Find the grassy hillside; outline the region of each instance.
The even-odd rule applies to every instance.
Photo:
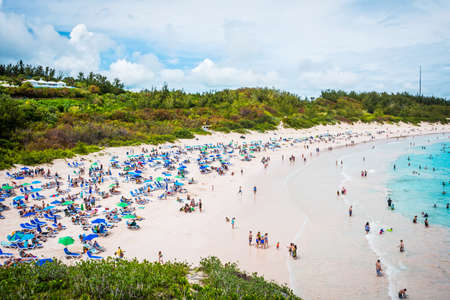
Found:
[[[249,275],[242,272],[233,264],[224,265],[216,258],[212,257],[202,260],[199,268],[191,271],[187,264],[170,262],[165,264],[111,259],[99,261],[83,261],[73,266],[69,266],[59,262],[47,263],[41,266],[37,266],[33,264],[22,264],[14,267],[0,268],[0,299],[142,299],[287,299],[299,299],[287,287],[268,282],[255,274]],[[193,272],[202,274],[202,279],[196,282],[187,279]]]
[[[169,90],[166,85],[160,90],[145,90],[137,93],[124,91],[120,82],[111,83],[99,75],[89,74],[89,76],[80,75],[79,79],[69,78],[63,79],[77,88],[71,89],[32,88],[27,82],[18,87],[0,87],[0,169],[8,168],[17,162],[28,165],[46,162],[59,158],[98,151],[99,147],[110,146],[137,145],[143,143],[156,144],[181,138],[192,138],[194,134],[206,134],[200,127],[208,124],[213,130],[226,132],[253,130],[264,131],[273,129],[282,122],[283,126],[295,128],[307,128],[320,124],[334,124],[338,122],[409,122],[416,123],[423,121],[447,123],[450,116],[450,102],[440,98],[412,96],[407,94],[361,93],[326,90],[316,99],[304,99],[291,93],[265,88],[245,88],[204,93],[187,93],[181,90]],[[16,82],[21,78],[20,67],[11,66],[2,78],[9,78],[9,82]],[[29,69],[30,74],[39,74],[40,70]]]

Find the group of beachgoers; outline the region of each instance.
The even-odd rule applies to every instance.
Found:
[[[268,233],[262,234],[261,233],[259,230],[256,235],[255,244],[256,248],[258,248],[265,249],[269,247],[269,244]],[[253,236],[253,234],[251,230],[249,232],[249,246],[252,246]],[[279,246],[279,242],[277,245],[277,249]]]

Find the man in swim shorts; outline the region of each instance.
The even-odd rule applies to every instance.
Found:
[[[380,276],[378,277],[382,276],[382,272],[381,263],[379,259],[378,259],[376,263],[376,270],[377,276]]]

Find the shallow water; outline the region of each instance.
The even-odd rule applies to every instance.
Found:
[[[391,171],[394,162],[401,161],[405,155],[426,155],[417,150],[417,146],[426,144],[430,151],[435,151],[436,138],[443,140],[442,136],[419,137],[357,146],[322,154],[321,159],[314,160],[303,169],[292,172],[286,179],[285,184],[290,192],[292,205],[298,206],[305,213],[307,222],[298,228],[292,240],[298,244],[300,249],[300,263],[288,262],[288,266],[292,288],[306,299],[396,299],[398,289],[407,288],[411,299],[429,299],[446,298],[450,293],[449,275],[450,263],[449,251],[450,239],[449,228],[435,225],[439,217],[433,213],[431,228],[426,228],[421,224],[412,224],[409,214],[419,212],[423,203],[433,203],[438,196],[429,195],[426,200],[406,202],[403,198],[398,197],[397,186],[392,180],[400,180],[403,164],[399,162],[397,172],[393,175]],[[387,209],[386,198],[391,189],[397,209],[393,211]],[[375,263],[378,258],[382,260],[382,265],[385,276],[381,278],[375,276]],[[434,173],[440,176],[445,173],[442,160],[436,156],[434,163],[440,166],[440,170]],[[405,241],[406,252],[400,254],[398,246],[401,238]],[[348,193],[344,196],[336,196],[336,190],[346,187]],[[367,236],[364,231],[365,222],[370,222],[371,231]],[[353,205],[353,217],[348,217],[348,207]],[[361,177],[361,170],[368,170],[368,177]],[[382,229],[394,228],[392,232],[378,233]],[[410,182],[417,190],[422,191],[418,184]],[[336,161],[343,160],[343,165],[336,166]],[[434,182],[439,182],[441,178],[435,178]],[[409,144],[415,142],[415,148]]]
[[[426,142],[421,141],[411,148],[410,153],[401,156],[394,162],[396,169],[391,169],[388,187],[390,190],[391,198],[395,200],[397,211],[411,219],[416,215],[422,220],[421,212],[428,212],[430,223],[437,224],[450,227],[450,209],[445,208],[450,200],[450,143],[448,139],[427,139]],[[421,145],[426,145],[424,150]],[[434,142],[435,144],[427,145]]]

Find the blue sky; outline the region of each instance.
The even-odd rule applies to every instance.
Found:
[[[367,0],[273,1],[183,1],[179,0],[161,1],[130,0],[126,1],[80,0],[74,1],[58,0],[36,1],[18,0],[0,0],[0,63],[8,63],[22,59],[26,62],[53,66],[67,74],[92,71],[119,78],[131,89],[159,87],[166,81],[171,88],[182,88],[188,91],[205,91],[246,86],[268,86],[290,91],[303,96],[317,96],[321,90],[329,88],[360,91],[417,92],[418,68],[422,64],[423,94],[450,98],[450,1],[432,0],[385,0],[371,1]]]

